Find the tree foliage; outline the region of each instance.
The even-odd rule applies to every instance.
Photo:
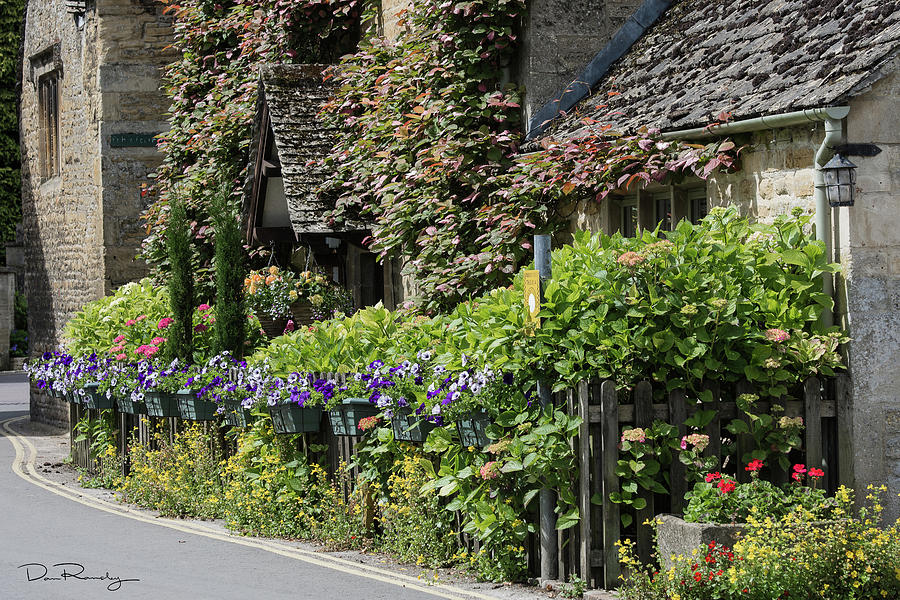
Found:
[[[216,318],[216,352],[230,351],[234,357],[239,358],[243,355],[246,322],[247,320],[244,299],[243,282],[245,272],[243,238],[237,215],[228,202],[228,189],[222,189],[212,204],[215,233]]]
[[[172,357],[187,363],[191,362],[193,356],[192,345],[194,298],[194,275],[191,264],[192,244],[191,229],[184,203],[181,198],[176,197],[170,206],[166,239],[169,263],[171,270],[168,283],[171,313],[175,320],[169,327],[169,340],[168,350]]]
[[[20,165],[17,92],[18,88],[20,34],[24,10],[24,1],[10,1],[0,3],[0,260],[5,254],[5,242],[12,241],[15,237],[15,227],[21,218]]]

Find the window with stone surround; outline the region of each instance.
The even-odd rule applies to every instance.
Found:
[[[50,71],[40,77],[37,83],[40,144],[39,150],[41,179],[45,180],[58,176],[60,172],[59,110],[59,71]]]
[[[658,225],[661,231],[672,230],[682,218],[697,224],[709,211],[705,184],[695,184],[660,187],[654,189],[641,191],[623,196],[619,199],[617,209],[611,213],[613,218],[609,233],[620,231],[624,237],[636,237],[642,229],[654,230]]]

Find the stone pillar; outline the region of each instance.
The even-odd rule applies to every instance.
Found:
[[[16,283],[16,279],[15,272],[9,269],[4,268],[0,268],[0,370],[4,371],[10,369],[9,342],[10,334],[14,327],[14,314]]]

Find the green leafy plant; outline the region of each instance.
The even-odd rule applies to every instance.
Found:
[[[560,595],[565,598],[582,598],[587,588],[587,582],[576,574],[569,574],[569,582],[560,586]]]
[[[755,448],[740,458],[744,463],[753,460],[769,462],[773,459],[778,461],[784,470],[789,466],[788,454],[791,450],[800,448],[803,425],[803,417],[776,416],[783,411],[783,407],[773,403],[770,409],[771,414],[758,412],[756,407],[759,397],[754,394],[740,394],[736,400],[737,408],[746,415],[746,419],[734,419],[726,428],[735,435],[749,434],[755,442]]]
[[[168,255],[171,268],[171,274],[168,281],[170,306],[174,321],[170,326],[168,353],[170,357],[179,359],[184,362],[190,362],[193,355],[192,337],[193,333],[194,289],[194,276],[191,264],[191,243],[190,226],[185,206],[181,200],[172,203],[169,219],[169,225],[166,233]]]
[[[639,495],[639,488],[650,492],[664,494],[668,492],[668,473],[666,469],[672,462],[673,450],[677,448],[677,427],[660,421],[655,421],[650,428],[628,428],[623,430],[620,440],[620,455],[615,471],[620,480],[621,491],[610,493],[610,500],[615,503],[627,505],[639,510],[646,507],[646,499]],[[620,515],[623,526],[627,527],[633,522],[633,516],[623,511]]]
[[[227,351],[237,358],[242,357],[245,349],[247,319],[242,284],[245,257],[243,249],[243,237],[239,225],[237,216],[230,206],[226,196],[227,190],[223,189],[213,204],[213,222],[215,229],[215,270],[216,274],[215,349],[216,354]]]
[[[800,508],[813,515],[822,515],[835,505],[826,501],[824,490],[816,488],[818,481],[825,473],[820,469],[807,469],[803,464],[794,466],[794,482],[782,488],[758,477],[765,464],[759,460],[753,460],[744,469],[750,472],[751,480],[746,483],[740,483],[728,476],[716,472],[708,474],[687,493],[688,505],[685,510],[685,520],[689,522],[703,522],[724,523],[745,522],[753,516],[764,515],[777,519]],[[800,484],[807,476],[811,482],[811,487]]]
[[[77,435],[73,442],[88,442],[91,460],[96,461],[107,454],[109,447],[115,452],[117,436],[113,411],[109,410],[103,410],[93,417],[91,413],[87,414],[75,424],[74,430]]]

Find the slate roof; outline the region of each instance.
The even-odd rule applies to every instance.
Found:
[[[285,194],[292,227],[296,233],[328,233],[336,230],[326,225],[323,219],[325,212],[334,208],[334,202],[317,196],[315,189],[328,177],[328,171],[317,164],[316,160],[329,152],[334,145],[334,131],[324,125],[318,114],[331,92],[332,85],[323,81],[322,72],[325,65],[266,65],[260,68],[261,81],[260,92],[268,108],[283,180]]]
[[[881,72],[900,49],[900,0],[677,0],[593,87],[591,96],[581,101],[567,116],[559,116],[548,131],[553,138],[573,138],[587,133],[586,128],[608,122],[618,131],[629,132],[643,126],[674,130],[708,125],[723,111],[732,112],[732,121],[844,103],[886,73]]]

